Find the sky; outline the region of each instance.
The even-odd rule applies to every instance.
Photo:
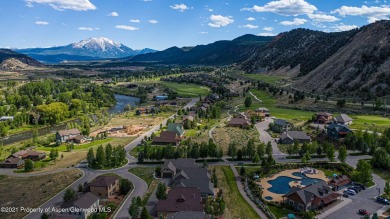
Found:
[[[0,48],[27,48],[61,46],[76,42],[93,37],[106,37],[134,49],[150,48],[160,50],[175,46],[192,46],[211,43],[220,40],[231,40],[242,35],[247,34],[270,36],[297,28],[305,28],[327,32],[344,31],[363,26],[381,19],[390,19],[390,4],[385,0],[235,0],[0,0]]]

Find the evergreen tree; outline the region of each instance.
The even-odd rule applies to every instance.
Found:
[[[102,145],[101,145],[97,148],[96,157],[97,165],[100,167],[104,167],[106,163],[106,159],[105,152]]]
[[[150,219],[151,217],[146,207],[143,207],[141,213],[140,218],[143,219]]]
[[[28,159],[25,161],[25,165],[24,168],[25,172],[30,172],[34,170],[34,164],[32,160]]]
[[[160,182],[157,187],[156,196],[158,200],[165,200],[167,198],[166,189],[167,189],[165,184]]]
[[[73,200],[76,196],[76,191],[71,188],[70,188],[66,189],[66,190],[63,197],[63,201],[65,202],[69,202]]]
[[[92,165],[93,162],[95,158],[93,149],[91,146],[88,151],[87,156],[88,165]]]
[[[343,163],[345,163],[347,155],[347,150],[345,146],[344,145],[340,147],[339,150],[338,159]]]

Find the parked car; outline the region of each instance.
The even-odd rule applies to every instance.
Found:
[[[349,190],[352,190],[356,192],[357,194],[360,190],[355,187],[348,187]]]
[[[353,190],[347,189],[345,192],[350,195],[356,195],[356,192]]]
[[[349,197],[348,193],[344,192],[343,195],[343,197],[349,198]]]
[[[369,215],[369,212],[367,210],[363,209],[359,209],[358,213],[362,215]]]
[[[390,204],[390,201],[384,198],[379,196],[379,198],[378,196],[376,200],[379,204],[380,203],[388,205]]]
[[[361,189],[361,190],[365,190],[366,188],[366,186],[365,185],[361,183],[353,182],[352,185],[355,186],[362,188]]]

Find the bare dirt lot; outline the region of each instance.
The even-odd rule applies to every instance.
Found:
[[[74,169],[58,173],[43,176],[25,177],[7,177],[4,179],[0,180],[0,207],[31,207],[37,207],[68,186],[81,176],[81,172]],[[27,214],[22,212],[10,213],[5,213],[0,211],[0,218],[7,219],[21,218]]]

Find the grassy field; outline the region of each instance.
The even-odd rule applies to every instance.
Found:
[[[267,92],[262,90],[258,90],[252,89],[250,91],[263,102],[260,103],[257,101],[252,97],[252,106],[248,108],[253,110],[260,107],[265,107],[269,109],[272,115],[278,118],[281,118],[289,120],[297,120],[306,121],[310,118],[311,118],[314,113],[313,112],[300,110],[288,109],[276,107],[276,99],[275,99]],[[243,104],[241,107],[240,105],[240,110],[244,110],[246,109]],[[251,94],[246,94],[249,95]]]
[[[154,179],[153,175],[155,170],[155,167],[137,167],[129,169],[129,173],[130,172],[144,180],[148,185],[149,186],[150,186]]]
[[[94,146],[108,143],[112,141],[114,139],[112,138],[105,138],[107,139],[97,140],[93,141],[89,143],[79,145],[75,145],[74,150],[79,150],[88,148]],[[44,151],[49,151],[53,148],[58,150],[59,152],[63,152],[67,151],[66,144],[62,144],[62,145],[54,147],[44,147],[44,146],[36,148],[37,150]]]
[[[223,150],[225,155],[227,154],[229,144],[232,142],[236,142],[237,149],[239,149],[247,145],[248,141],[253,138],[255,141],[256,145],[260,142],[259,138],[259,134],[255,128],[249,129],[244,129],[233,127],[219,127],[215,128],[212,134],[214,139],[217,144],[221,146]]]
[[[69,170],[64,172],[41,176],[27,177],[8,177],[5,179],[0,181],[0,207],[29,207],[36,208],[56,194],[72,183],[81,176],[81,172],[77,170]],[[27,213],[20,212],[9,214],[0,211],[0,218],[5,219],[21,218]]]
[[[171,82],[161,81],[160,83],[164,86],[174,90],[178,93],[179,96],[184,97],[199,97],[200,94],[203,97],[209,94],[210,93],[210,89],[206,87],[197,85],[195,84],[182,84]]]
[[[223,195],[225,203],[226,203],[225,218],[240,219],[238,218],[245,219],[254,219],[259,217],[252,207],[251,207],[241,195],[236,184],[235,177],[232,171],[229,166],[215,166],[219,185],[218,187],[223,190]]]
[[[246,77],[251,79],[258,80],[271,84],[275,85],[276,84],[283,79],[284,79],[283,77],[267,75],[259,74],[243,74],[242,76]]]
[[[354,120],[352,125],[351,126],[352,129],[368,130],[366,129],[382,131],[386,128],[390,127],[390,119],[388,118],[383,117],[375,115],[351,115],[351,116]]]

